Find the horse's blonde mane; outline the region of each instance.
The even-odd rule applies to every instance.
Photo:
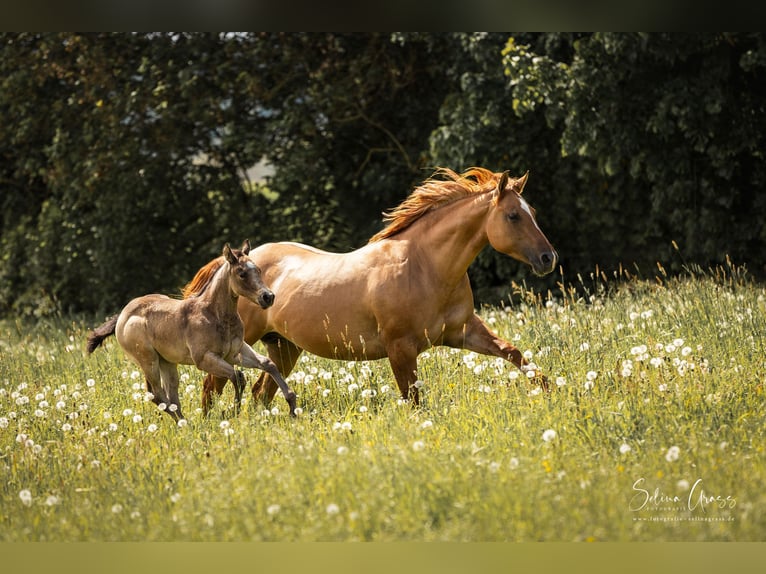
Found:
[[[449,168],[437,168],[432,176],[420,185],[397,207],[383,214],[384,220],[388,225],[382,230],[369,239],[370,244],[393,236],[407,228],[429,211],[451,203],[465,197],[490,191],[497,185],[499,175],[484,168],[476,167],[471,168],[460,175]]]

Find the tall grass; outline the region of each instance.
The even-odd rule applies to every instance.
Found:
[[[290,379],[304,413],[292,420],[280,394],[269,407],[251,403],[235,418],[230,385],[207,419],[199,409],[201,374],[192,367],[182,367],[182,400],[189,424],[178,427],[146,399],[142,379],[114,341],[88,358],[83,352],[87,324],[57,320],[32,325],[4,322],[0,328],[0,541],[334,540],[572,541],[759,540],[766,538],[766,485],[764,467],[766,291],[735,268],[658,281],[611,282],[598,273],[575,288],[544,295],[522,292],[522,301],[510,307],[485,309],[482,316],[550,376],[552,392],[540,392],[517,370],[500,360],[445,348],[434,348],[419,358],[422,406],[416,409],[401,401],[387,361],[346,363],[303,355]]]

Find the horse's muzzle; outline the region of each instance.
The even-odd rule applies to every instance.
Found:
[[[264,290],[259,294],[258,298],[258,302],[261,307],[265,309],[271,306],[275,300],[275,296],[273,292],[269,290]]]
[[[558,260],[558,256],[555,250],[541,252],[537,258],[531,261],[532,271],[539,276],[543,276],[553,271]]]

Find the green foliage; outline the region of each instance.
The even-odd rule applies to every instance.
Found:
[[[83,350],[85,327],[78,322],[1,323],[0,333],[0,541],[755,541],[764,539],[766,499],[764,492],[764,409],[766,292],[735,268],[673,280],[616,282],[598,277],[547,298],[530,291],[512,308],[486,308],[484,316],[502,336],[514,341],[549,375],[554,388],[548,395],[527,384],[522,373],[500,360],[442,348],[432,349],[419,358],[423,405],[416,409],[401,402],[387,361],[346,363],[303,356],[290,379],[304,411],[293,420],[279,395],[269,409],[251,403],[235,418],[230,385],[207,420],[198,408],[202,375],[193,368],[182,367],[181,398],[189,423],[178,428],[146,398],[142,377],[114,343],[88,357]],[[716,500],[700,505],[700,488],[688,499],[699,479],[706,497],[733,498],[722,509]]]
[[[564,276],[528,280],[542,289],[592,269],[634,265],[650,270],[658,259],[677,272],[685,262],[717,263],[729,256],[760,273],[766,264],[764,214],[763,108],[766,49],[763,34],[590,34],[416,33],[382,34],[256,33],[241,34],[4,34],[0,35],[0,314],[45,315],[55,311],[113,312],[133,296],[153,291],[174,292],[226,242],[293,240],[342,251],[358,247],[380,228],[380,212],[395,206],[438,165],[460,170],[476,165],[518,174],[531,170],[527,199],[538,209],[538,221],[560,253]],[[509,295],[511,281],[521,282],[528,273],[521,265],[487,249],[469,272],[479,300],[493,302]],[[264,159],[272,170],[265,181],[248,181],[247,170]]]

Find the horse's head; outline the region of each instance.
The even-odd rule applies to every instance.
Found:
[[[534,210],[521,196],[528,177],[528,172],[520,178],[516,179],[509,178],[507,171],[500,175],[497,188],[494,192],[493,207],[487,222],[487,236],[492,247],[498,251],[530,265],[534,273],[541,276],[553,271],[557,260],[557,254],[537,224]]]
[[[262,278],[261,270],[248,256],[250,249],[250,242],[246,239],[240,250],[232,250],[227,242],[223,249],[223,256],[229,265],[230,285],[234,293],[239,296],[243,296],[258,304],[261,308],[266,309],[272,305],[275,297],[273,292],[266,286]]]

